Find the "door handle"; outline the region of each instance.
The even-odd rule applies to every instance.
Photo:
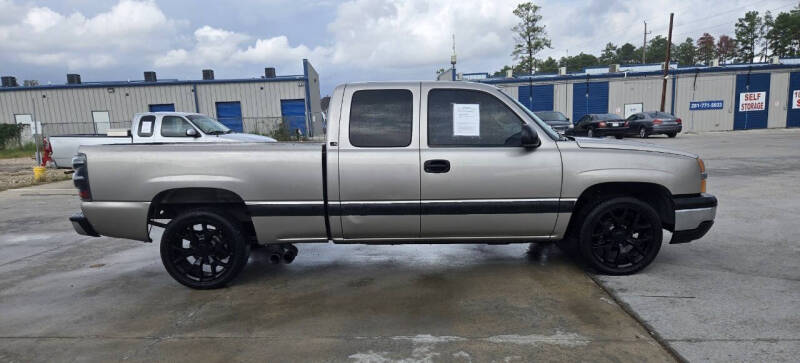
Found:
[[[428,173],[445,173],[449,172],[450,168],[450,163],[448,160],[438,159],[434,159],[432,160],[428,160],[424,162],[424,171]]]

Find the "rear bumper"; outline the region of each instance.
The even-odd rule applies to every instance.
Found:
[[[685,243],[703,237],[710,229],[713,224],[715,218],[718,201],[713,195],[703,193],[696,196],[672,198],[675,210],[675,221],[672,239],[669,243]]]
[[[600,136],[611,136],[624,135],[628,133],[629,129],[628,127],[616,127],[612,128],[597,128],[595,129],[595,133]]]
[[[657,126],[653,126],[651,133],[655,134],[668,133],[678,133],[682,131],[682,125],[661,125]]]
[[[79,212],[71,216],[69,219],[74,229],[78,234],[88,236],[97,237],[101,237],[95,230],[83,213]]]

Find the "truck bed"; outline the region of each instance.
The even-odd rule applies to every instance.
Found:
[[[324,215],[294,216],[258,215],[257,211],[288,201],[323,205],[323,144],[315,143],[192,143],[188,144],[142,144],[82,146],[79,151],[86,154],[88,174],[91,186],[92,201],[83,203],[82,207],[84,214],[100,226],[116,226],[119,222],[105,221],[103,212],[111,208],[126,208],[128,214],[141,224],[123,232],[126,236],[118,235],[119,228],[111,228],[107,231],[96,231],[104,235],[145,240],[147,214],[150,203],[160,192],[180,188],[206,188],[230,191],[242,199],[251,211],[259,241],[271,241],[298,238],[327,240]]]
[[[129,136],[108,136],[104,134],[72,134],[68,135],[58,135],[46,137],[53,151],[52,158],[57,168],[72,168],[71,159],[78,151],[80,145],[95,145],[118,144],[131,144],[133,139]]]

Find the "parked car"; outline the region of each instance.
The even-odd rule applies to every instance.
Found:
[[[186,286],[203,289],[224,286],[245,268],[252,245],[264,246],[272,262],[291,262],[297,254],[296,243],[394,244],[409,243],[511,243],[556,241],[566,248],[572,248],[597,271],[609,274],[633,274],[651,263],[661,248],[663,228],[673,232],[670,243],[682,243],[701,238],[713,225],[718,200],[705,192],[706,176],[703,161],[693,154],[648,144],[586,138],[567,138],[552,130],[517,101],[491,85],[463,82],[389,82],[339,85],[332,94],[326,143],[239,143],[82,146],[74,161],[74,181],[82,201],[81,212],[70,218],[77,233],[92,236],[106,236],[151,242],[151,227],[164,227],[160,247],[163,265],[172,277]]]
[[[556,111],[536,111],[533,113],[543,121],[549,125],[555,130],[561,133],[565,133],[568,129],[573,128],[573,125],[569,119],[565,115],[560,112]]]
[[[82,134],[49,136],[46,140],[49,144],[52,151],[51,159],[57,168],[70,168],[72,164],[72,157],[77,153],[80,146],[87,145],[145,143],[226,142],[275,142],[273,138],[251,134],[235,133],[218,121],[204,114],[176,112],[150,112],[135,114],[132,120],[132,131],[128,129],[112,129],[106,134]]]
[[[572,130],[572,134],[577,135],[584,135],[588,137],[596,137],[613,136],[618,139],[622,139],[629,129],[625,120],[621,117],[615,114],[587,114],[579,119]]]
[[[664,134],[673,139],[682,129],[682,120],[669,113],[657,111],[655,111],[637,113],[629,116],[627,120],[630,124],[629,133],[637,135],[641,138],[645,138],[651,135],[660,134]]]

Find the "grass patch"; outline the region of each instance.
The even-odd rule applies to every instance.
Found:
[[[16,158],[27,157],[33,157],[36,151],[36,147],[34,143],[27,143],[21,147],[15,147],[0,149],[0,159]]]

